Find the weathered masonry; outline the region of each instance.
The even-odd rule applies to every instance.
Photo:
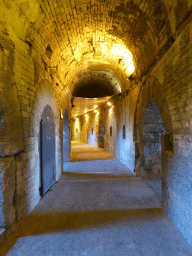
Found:
[[[192,75],[192,0],[77,0],[0,0],[0,225],[2,232],[1,239],[10,234],[18,224],[37,204],[52,184],[57,181],[63,171],[64,162],[70,160],[70,140],[78,140],[103,148],[115,156],[131,170],[136,176],[162,178],[162,208],[192,247]],[[50,162],[48,176],[46,172],[46,162]]]

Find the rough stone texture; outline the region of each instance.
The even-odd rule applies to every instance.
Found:
[[[10,172],[14,174],[9,182],[13,185],[9,194],[6,191],[8,198],[1,197],[1,206],[4,199],[5,206],[11,209],[9,213],[0,208],[0,215],[7,213],[1,221],[11,225],[16,218],[12,205],[14,191],[16,191],[16,211],[17,219],[21,220],[40,201],[39,190],[39,175],[40,171],[39,150],[39,125],[44,108],[48,105],[53,109],[56,131],[56,164],[57,170],[56,179],[60,176],[63,164],[63,122],[60,118],[61,110],[68,109],[70,118],[71,108],[71,96],[75,87],[79,85],[81,81],[94,75],[94,79],[101,81],[107,81],[118,95],[113,98],[112,103],[114,107],[111,111],[103,106],[100,110],[99,121],[95,127],[95,133],[90,139],[91,143],[97,143],[99,122],[103,120],[105,132],[104,146],[106,150],[117,157],[133,172],[135,168],[135,153],[139,152],[139,138],[138,128],[141,124],[140,114],[149,98],[158,106],[165,129],[170,136],[173,154],[162,152],[163,206],[170,218],[192,246],[192,217],[191,192],[192,188],[191,159],[192,142],[191,138],[192,126],[192,88],[191,84],[192,74],[192,45],[191,0],[178,1],[174,0],[160,1],[115,1],[75,1],[28,0],[24,1],[0,1],[0,158],[3,163],[13,158],[15,162],[12,169],[8,167],[1,168],[2,180]],[[132,60],[135,66],[135,71],[132,76],[125,63],[128,58],[128,49],[132,54]],[[90,125],[84,129],[89,133],[94,124],[90,120]],[[125,125],[126,140],[122,138],[122,126]],[[47,54],[48,44],[53,52],[51,56]],[[144,150],[150,153],[153,147],[148,147]],[[124,53],[117,53],[122,46]],[[3,184],[0,194],[4,193]],[[113,129],[110,137],[110,125]],[[80,140],[80,136],[72,139]],[[118,46],[115,52],[113,46]]]
[[[0,195],[0,209],[1,207],[0,214],[1,218],[0,219],[0,223],[1,227],[5,227],[7,228],[11,226],[16,220],[16,200],[15,196],[16,188],[16,170],[15,159],[12,155],[12,157],[0,158],[0,188],[1,192]]]
[[[138,140],[139,142],[137,146],[138,148],[138,152],[136,155],[136,171],[137,175],[147,176],[151,178],[158,177],[162,177],[161,156],[162,147],[161,144],[161,134],[166,133],[161,117],[160,111],[156,104],[150,100],[146,103],[142,110],[140,114],[138,126]]]
[[[72,123],[72,132],[71,130],[72,135],[71,137],[72,141],[81,141],[81,127],[79,118],[77,117],[78,118],[73,118]]]
[[[169,109],[171,118],[172,128],[172,136],[173,150],[174,154],[167,154],[163,153],[162,161],[163,165],[163,196],[164,208],[171,219],[190,244],[192,244],[191,236],[192,238],[191,209],[191,160],[191,125],[190,127],[191,112],[190,108],[191,104],[191,69],[190,65],[191,47],[191,23],[185,27],[178,37],[175,43],[157,65],[153,71],[153,75],[159,78],[161,82]]]
[[[14,45],[10,38],[6,35],[0,31],[0,157],[13,155],[19,153],[24,149],[23,134],[23,125],[19,99],[17,94],[17,90],[14,79],[13,75],[13,71],[15,62],[14,51]]]
[[[66,108],[64,113],[63,124],[63,146],[62,144],[63,148],[63,163],[65,162],[69,162],[70,160],[70,133],[69,120],[69,116],[67,108]]]

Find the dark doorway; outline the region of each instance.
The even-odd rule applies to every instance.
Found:
[[[56,179],[55,160],[55,128],[54,117],[52,109],[47,105],[44,110],[42,116],[40,124],[40,129],[41,151],[41,185],[40,190],[41,196],[44,196],[45,194],[50,188],[54,183]]]
[[[112,138],[112,126],[110,126],[110,135]]]
[[[69,153],[70,145],[70,139],[69,141],[70,136],[69,129],[69,122],[68,111],[69,110],[65,109],[63,125],[63,163],[68,162],[69,162],[70,158],[70,151]]]
[[[104,137],[105,133],[104,126],[103,122],[101,121],[99,128],[98,137],[98,147],[103,148],[104,148]]]

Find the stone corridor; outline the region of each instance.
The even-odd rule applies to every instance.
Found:
[[[192,255],[188,245],[192,247],[192,5],[192,0],[0,0],[0,244],[0,249],[5,253],[26,255],[38,248],[33,254],[71,255],[126,255],[127,249],[129,255]],[[58,242],[58,247],[51,247]]]
[[[76,256],[114,256],[118,255],[141,256],[188,256],[192,255],[192,250],[185,240],[171,222],[161,208],[158,191],[152,188],[146,180],[135,176],[124,166],[124,171],[118,160],[114,159],[96,160],[101,158],[98,148],[94,153],[91,146],[78,143],[76,149],[83,154],[85,147],[89,159],[91,155],[95,157],[95,161],[71,162],[70,173],[65,172],[56,183],[50,189],[29,215],[23,219],[16,231],[6,238],[0,248],[0,255],[15,256],[23,255],[28,256],[40,256],[44,255],[49,256],[55,255]],[[74,168],[74,164],[78,164],[82,166],[84,162],[83,168],[79,169]],[[103,173],[96,173],[93,171],[98,169],[102,167]],[[76,171],[72,174],[72,169]]]

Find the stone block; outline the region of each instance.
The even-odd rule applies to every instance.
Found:
[[[3,190],[3,196],[2,209],[3,214],[4,218],[4,227],[10,227],[15,222],[16,218],[16,210],[14,206],[14,198],[16,186],[15,181],[15,174],[16,170],[15,161],[14,157],[8,157],[4,158],[0,158],[1,181],[2,187],[1,185],[1,190]]]

